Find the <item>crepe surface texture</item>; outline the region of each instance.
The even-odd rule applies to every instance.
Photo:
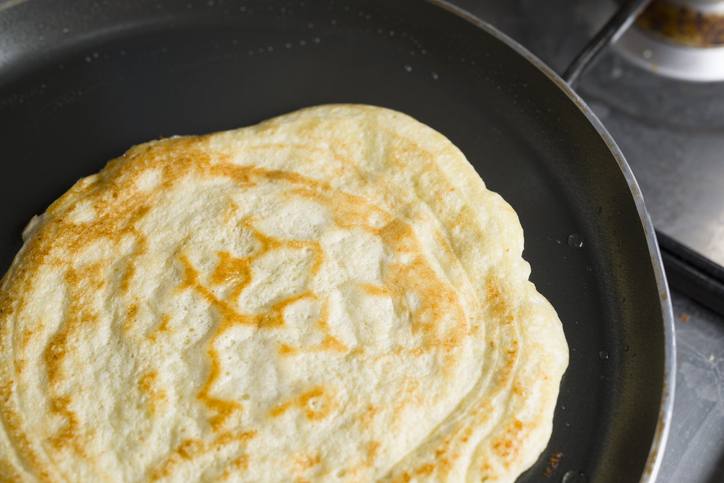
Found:
[[[401,113],[371,106],[333,105],[306,109],[247,128],[198,137],[176,137],[136,146],[95,175],[83,179],[26,228],[25,243],[2,282],[0,302],[0,481],[39,482],[510,482],[536,461],[548,442],[560,381],[569,359],[567,346],[556,312],[528,280],[530,266],[522,259],[523,233],[514,210],[484,184],[460,151],[441,134]]]

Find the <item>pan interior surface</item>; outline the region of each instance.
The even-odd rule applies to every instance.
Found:
[[[563,380],[550,445],[519,482],[558,481],[567,471],[582,472],[590,482],[640,482],[655,435],[664,383],[665,358],[662,307],[643,227],[630,188],[607,144],[574,102],[546,75],[498,38],[448,11],[420,0],[280,1],[185,0],[112,2],[31,0],[0,11],[0,143],[3,147],[0,199],[6,209],[0,221],[0,264],[4,273],[21,245],[21,232],[26,223],[82,177],[94,173],[134,144],[160,137],[205,133],[245,126],[304,107],[329,103],[365,103],[401,110],[444,134],[465,153],[489,188],[501,194],[518,213],[526,238],[524,257],[532,266],[531,279],[559,312],[570,348],[570,366]],[[553,453],[564,453],[552,478],[542,476]]]

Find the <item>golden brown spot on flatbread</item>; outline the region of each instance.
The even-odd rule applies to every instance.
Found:
[[[371,405],[370,404],[362,414],[361,413],[360,421],[363,428],[369,428],[373,423],[374,418],[381,412],[381,408]]]
[[[298,348],[290,346],[290,345],[282,343],[280,346],[279,350],[279,354],[283,356],[292,356],[296,355],[300,352]]]
[[[334,401],[328,391],[321,387],[316,387],[271,409],[269,413],[271,417],[278,417],[290,410],[297,409],[310,420],[314,421],[323,419],[330,415],[335,407]]]
[[[155,342],[161,333],[169,332],[169,324],[171,320],[171,316],[168,314],[164,314],[162,317],[161,323],[151,331],[148,337],[151,340]]]
[[[421,250],[411,227],[400,220],[395,220],[384,227],[380,232],[382,239],[399,253],[410,253],[413,257],[409,263],[396,263],[389,266],[385,281],[385,285],[395,298],[401,299],[405,291],[412,291],[420,296],[422,304],[418,310],[412,313],[411,321],[413,332],[423,332],[425,339],[424,350],[436,348],[449,352],[459,345],[469,334],[468,320],[461,305],[458,292],[444,281],[440,277],[424,258],[419,255]],[[444,326],[440,325],[445,321],[449,322]]]
[[[240,211],[239,207],[235,202],[231,201],[223,212],[222,216],[226,224],[235,224],[239,216],[239,211]]]
[[[44,324],[40,323],[36,323],[33,327],[23,330],[22,334],[20,338],[20,347],[22,352],[26,351],[33,340],[38,334],[43,332],[45,328]]]
[[[134,304],[129,305],[127,309],[126,316],[123,322],[123,331],[126,332],[132,331],[136,323],[136,316],[138,312],[138,305],[134,303]]]
[[[210,420],[211,427],[216,431],[223,429],[225,422],[234,412],[242,410],[243,406],[235,401],[229,401],[213,397],[210,393],[215,382],[221,374],[219,355],[213,344],[213,339],[209,345],[209,356],[211,360],[211,365],[208,377],[197,397],[214,413]],[[220,300],[207,288],[202,285],[199,280],[199,273],[185,256],[181,254],[180,259],[184,269],[184,279],[178,290],[190,289],[201,295],[217,312],[220,318],[219,327],[237,324],[245,324],[250,325],[254,324],[253,318],[239,314],[224,301]],[[219,329],[214,337],[219,337]]]
[[[20,472],[17,470],[9,463],[3,460],[0,460],[0,481],[7,483],[24,483],[24,479]]]
[[[340,353],[345,353],[349,351],[348,347],[341,342],[336,338],[330,335],[328,335],[325,339],[320,348],[322,350]]]
[[[321,463],[321,457],[318,451],[309,451],[307,452],[302,452],[294,454],[292,458],[293,471],[298,477],[302,477],[308,471]]]
[[[210,277],[213,284],[219,284],[231,282],[235,282],[244,285],[251,278],[249,260],[248,258],[235,258],[228,252],[219,252],[219,261],[216,268]]]
[[[320,316],[316,323],[317,327],[325,334],[325,339],[316,349],[316,350],[340,353],[345,353],[349,351],[348,347],[332,335],[328,324],[329,312],[329,301],[325,300],[323,304]]]
[[[377,208],[370,207],[367,201],[360,197],[343,193],[335,194],[333,206],[335,223],[338,227],[349,230],[355,229],[355,228],[364,230],[374,235],[379,235],[379,229],[371,225],[371,218],[376,217],[383,223],[390,222],[392,217],[387,213]]]
[[[281,328],[284,324],[283,312],[287,306],[303,298],[314,296],[309,292],[288,297],[276,303],[260,314],[241,314],[230,306],[227,301],[218,299],[213,292],[200,282],[200,275],[185,255],[179,255],[184,271],[184,280],[178,288],[179,291],[190,289],[201,295],[219,315],[220,319],[217,329],[210,342],[208,352],[211,363],[210,373],[198,396],[215,414],[209,422],[215,431],[220,431],[230,416],[244,408],[239,402],[220,399],[210,395],[212,389],[221,374],[221,366],[220,357],[215,347],[216,341],[231,327],[238,324],[255,326],[261,329]],[[253,228],[253,219],[247,219],[244,224],[254,231],[254,235],[262,244],[262,249],[249,258],[235,259],[229,254],[221,253],[219,263],[211,279],[218,282],[233,279],[240,279],[236,288],[228,299],[237,296],[251,281],[249,262],[272,249],[284,246],[295,248],[307,247],[308,243],[298,242],[285,242],[263,235]]]
[[[235,310],[224,300],[218,299],[212,291],[199,282],[199,273],[192,265],[184,254],[179,257],[184,269],[184,281],[178,288],[179,291],[190,289],[196,292],[204,298],[218,313],[221,318],[223,324],[243,324],[252,325],[256,322],[252,317],[240,314]]]
[[[391,417],[392,423],[396,425],[401,421],[405,410],[412,406],[416,406],[420,405],[419,389],[420,385],[417,381],[407,378],[399,384],[399,386],[394,390],[396,395],[395,400],[401,402],[391,407],[392,412]]]
[[[420,476],[425,475],[429,475],[433,474],[436,468],[437,467],[433,464],[430,463],[422,465],[416,470],[416,475]]]
[[[206,383],[197,397],[210,409],[214,412],[214,416],[211,417],[210,422],[212,429],[216,432],[223,430],[228,419],[235,413],[244,410],[241,403],[213,397],[209,395],[211,385],[219,376],[218,355],[214,354],[217,357],[212,357],[213,364],[211,374]]]
[[[88,197],[91,204],[95,205],[98,213],[97,219],[91,224],[83,225],[77,225],[68,219],[69,209],[59,221],[61,225],[49,248],[62,246],[71,253],[81,253],[87,246],[100,240],[106,240],[111,243],[120,241],[125,235],[130,234],[134,236],[137,244],[136,253],[142,253],[145,249],[145,238],[135,231],[133,224],[144,217],[149,209],[147,205],[151,195],[143,195],[128,187],[129,183],[121,183],[110,190],[110,196],[101,194],[97,187],[91,188]],[[127,288],[127,281],[133,272],[133,267],[129,265],[127,275],[121,285],[122,290]]]
[[[369,464],[372,464],[377,457],[380,453],[381,443],[374,441],[368,442],[367,455]]]
[[[247,431],[239,432],[227,431],[217,436],[213,442],[211,446],[224,446],[229,445],[235,443],[245,443],[257,436],[257,431]]]
[[[508,348],[507,346],[506,352],[511,358],[515,358],[517,356],[519,348],[518,346],[518,342],[514,340],[510,342]]]
[[[180,456],[185,459],[191,459],[200,453],[205,448],[205,444],[201,441],[192,439],[190,439],[183,442],[179,447],[177,451]]]
[[[389,154],[389,159],[391,164],[406,168],[411,164],[409,159],[414,159],[416,164],[423,166],[427,166],[428,171],[434,165],[434,161],[431,156],[428,150],[422,148],[415,142],[408,138],[396,137],[397,144],[393,145]],[[418,175],[417,180],[422,176]],[[442,179],[446,182],[446,177]]]
[[[243,454],[226,465],[224,472],[219,476],[218,481],[226,481],[230,478],[240,473],[244,470],[248,469],[249,465],[249,455]]]
[[[159,465],[150,472],[150,481],[155,481],[172,476],[176,468],[182,463],[184,459],[188,459],[189,456],[182,456],[181,452],[187,455],[189,451],[194,451],[194,449],[198,452],[202,451],[204,443],[197,440],[190,439],[184,441]]]
[[[521,421],[517,419],[513,419],[511,423],[509,423],[507,428],[506,433],[501,441],[499,441],[493,445],[493,450],[499,454],[505,461],[515,457],[515,455],[520,451],[519,434],[526,430]]]
[[[163,389],[159,388],[159,377],[158,373],[154,371],[147,374],[140,380],[139,386],[144,393],[148,394],[150,401],[150,409],[151,413],[155,414],[167,400],[166,392]]]
[[[80,456],[86,456],[84,446],[84,442],[81,436],[80,425],[76,414],[69,407],[72,401],[69,396],[52,399],[52,411],[62,417],[64,421],[60,429],[52,436],[48,438],[48,441],[53,448],[59,451],[65,449],[71,448],[77,452]]]
[[[198,439],[190,438],[183,441],[160,463],[150,472],[150,481],[155,481],[173,476],[184,463],[201,457],[204,455],[234,444],[239,444],[239,450],[243,449],[245,444],[256,436],[257,433],[253,431],[247,431],[239,433],[223,433],[211,442],[206,442]],[[225,471],[220,477],[222,481],[235,472],[243,470],[248,462],[246,456],[242,454],[238,456],[227,466]]]
[[[18,450],[19,457],[36,470],[37,479],[43,483],[51,481],[51,477],[48,471],[46,460],[43,455],[36,451],[34,446],[26,433],[21,430],[24,426],[24,422],[21,415],[9,404],[10,399],[17,397],[14,388],[14,381],[11,379],[4,384],[0,385],[0,413],[5,427],[8,431],[10,439],[14,442]]]
[[[179,255],[184,271],[184,279],[178,290],[190,289],[201,295],[219,315],[220,321],[217,325],[217,329],[210,342],[208,351],[211,362],[210,374],[197,397],[216,413],[210,422],[215,431],[220,431],[230,416],[243,408],[240,403],[212,397],[210,393],[215,383],[221,375],[221,366],[219,354],[215,347],[216,342],[226,330],[237,324],[250,325],[263,329],[281,328],[284,324],[283,312],[287,306],[307,297],[314,296],[310,293],[297,294],[279,301],[260,314],[241,314],[230,306],[227,301],[218,299],[213,292],[200,282],[200,275],[185,255]],[[248,258],[238,259],[225,252],[219,254],[220,259],[216,269],[210,278],[213,283],[222,283],[226,281],[235,281],[237,286],[227,300],[235,298],[251,282],[250,261],[273,249],[282,247],[303,248],[310,244],[296,241],[284,242],[262,234],[253,228],[254,219],[246,219],[244,224],[254,231],[254,235],[262,244],[262,249]]]
[[[285,310],[288,306],[306,298],[317,298],[312,292],[306,292],[304,293],[288,297],[276,303],[264,312],[256,316],[257,324],[259,328],[276,328],[281,327],[285,324],[283,315]]]
[[[369,283],[359,283],[358,286],[368,295],[373,296],[390,297],[390,291],[383,287]]]
[[[43,354],[48,382],[50,409],[64,420],[60,430],[53,436],[49,437],[50,444],[57,450],[67,447],[71,447],[81,455],[85,454],[80,434],[80,424],[74,412],[70,410],[71,396],[58,394],[58,388],[69,375],[64,369],[64,364],[67,358],[74,356],[76,348],[76,339],[86,327],[95,324],[97,315],[88,311],[92,305],[90,300],[95,294],[93,289],[102,289],[103,283],[92,278],[92,274],[96,273],[102,269],[97,265],[92,265],[79,272],[70,268],[66,273],[65,280],[68,287],[70,301],[65,317],[65,322],[51,339]],[[85,282],[87,286],[81,287],[81,281]]]
[[[326,254],[318,242],[309,242],[308,248],[309,247],[313,249],[313,259],[312,264],[310,268],[309,275],[310,279],[316,277],[322,267],[324,262],[326,258]]]
[[[446,474],[450,472],[453,467],[455,462],[460,456],[456,449],[460,447],[460,443],[465,443],[470,440],[473,433],[473,428],[469,426],[459,426],[447,435],[436,447],[433,460],[425,464],[434,467],[434,471],[439,474]]]

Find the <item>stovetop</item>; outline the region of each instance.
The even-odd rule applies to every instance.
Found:
[[[697,83],[666,78],[633,64],[622,54],[620,45],[608,50],[596,65],[583,74],[575,88],[607,128],[623,152],[639,184],[654,225],[657,229],[719,264],[724,266],[724,82]],[[677,376],[674,410],[667,447],[657,483],[711,483],[724,481],[724,319],[672,288],[672,303],[676,320]],[[614,0],[511,0],[504,2],[493,0],[452,0],[453,3],[504,32],[560,73],[615,9]],[[560,481],[561,475],[554,475],[551,481]]]

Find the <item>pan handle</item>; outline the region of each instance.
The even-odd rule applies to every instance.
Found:
[[[661,232],[657,230],[656,234],[661,252],[662,260],[669,285],[720,315],[724,316],[724,268]]]
[[[720,315],[724,315],[724,268],[711,261],[677,241],[658,231],[657,238],[669,285]],[[588,43],[574,59],[561,76],[566,83],[573,87],[583,72],[594,63],[604,48],[618,40],[652,0],[625,0],[607,23]]]
[[[625,0],[604,27],[586,45],[568,66],[562,75],[564,81],[573,87],[584,70],[593,64],[593,63],[604,48],[618,40],[623,33],[628,29],[635,20],[652,0]]]

